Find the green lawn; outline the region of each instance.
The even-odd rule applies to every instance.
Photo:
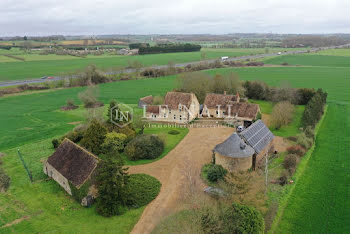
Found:
[[[186,128],[181,128],[175,129],[180,132],[178,135],[172,135],[167,133],[174,128],[153,128],[146,125],[146,129],[145,127],[144,132],[146,134],[155,134],[159,136],[165,140],[165,145],[164,150],[160,156],[158,158],[154,159],[147,159],[139,160],[135,161],[129,160],[125,154],[122,155],[125,161],[126,166],[127,165],[137,165],[149,163],[156,161],[162,158],[168,154],[187,134],[189,130]]]

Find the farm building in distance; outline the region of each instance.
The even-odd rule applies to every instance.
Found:
[[[43,167],[44,173],[53,179],[69,194],[74,196],[74,192],[83,188],[87,190],[86,191],[85,197],[82,197],[81,204],[85,206],[90,205],[93,199],[97,196],[97,191],[95,187],[91,182],[94,175],[99,162],[99,158],[85,149],[66,138],[60,145],[54,153],[48,158]]]
[[[153,121],[158,121],[178,123],[183,124],[187,123],[191,121],[197,117],[199,113],[199,108],[200,106],[197,97],[193,93],[173,92],[168,92],[165,97],[164,104],[160,106],[156,105],[148,105],[146,108],[146,118]]]
[[[153,96],[151,95],[147,96],[146,96],[139,99],[138,106],[139,108],[143,108],[145,106],[152,105],[153,101]]]
[[[258,120],[249,127],[240,133],[239,134],[235,133],[222,143],[217,145],[213,150],[213,152],[215,155],[215,159],[216,163],[221,165],[225,168],[230,171],[242,171],[250,169],[250,168],[255,169],[257,162],[259,162],[264,158],[271,148],[274,136],[272,133],[261,120]]]

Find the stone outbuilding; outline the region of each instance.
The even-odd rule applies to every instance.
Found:
[[[94,179],[99,161],[99,158],[90,152],[66,138],[52,155],[46,161],[43,166],[44,173],[56,181],[67,193],[71,195],[85,206],[89,206],[91,202],[97,195],[97,191],[94,184]],[[82,194],[85,196],[77,198],[75,194]]]
[[[250,169],[255,169],[256,165],[264,158],[266,157],[268,153],[271,148],[274,136],[268,128],[261,120],[258,120],[251,125],[240,133],[236,133],[232,134],[229,138],[222,143],[217,145],[213,150],[213,152],[215,155],[215,160],[216,164],[220,164],[225,168],[230,171],[242,171]]]
[[[213,150],[213,152],[215,155],[215,163],[221,165],[226,169],[230,171],[244,171],[250,169],[252,166],[252,158],[255,153],[254,149],[248,145],[241,139],[237,133],[233,133],[231,136],[222,143],[217,145]]]

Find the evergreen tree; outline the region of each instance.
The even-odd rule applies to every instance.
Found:
[[[107,133],[107,129],[100,123],[95,119],[93,119],[90,124],[85,133],[81,142],[82,146],[86,148],[88,150],[98,155],[98,154],[102,153],[102,149],[101,145],[103,144],[105,137]]]
[[[123,168],[123,162],[120,160],[116,160],[111,157],[107,157],[106,160],[101,161],[98,170],[97,181],[97,185],[99,193],[97,200],[97,204],[96,208],[98,213],[103,216],[108,217],[123,214],[126,210],[125,204],[128,193],[126,183],[127,185],[128,177],[127,168]]]
[[[116,116],[117,111],[115,110],[119,110],[118,103],[114,100],[112,100],[109,105],[108,110],[107,116],[108,120],[107,121],[108,123],[112,123],[111,121],[111,117],[114,121],[117,121]],[[116,105],[117,107],[113,109],[113,112],[112,110],[113,106],[114,108]]]

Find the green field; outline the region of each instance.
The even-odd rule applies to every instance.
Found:
[[[82,58],[68,55],[64,56],[60,55],[40,55],[36,53],[28,54],[22,54],[24,53],[16,48],[14,51],[0,50],[0,81],[17,80],[36,78],[47,76],[59,75],[65,72],[71,72],[80,69],[82,69],[89,65],[94,64],[103,69],[118,68],[128,66],[128,61],[140,61],[144,66],[159,65],[167,65],[169,62],[180,63],[196,61],[201,61],[201,52],[172,53],[162,54],[126,56],[107,54],[98,56],[90,55],[85,58]],[[264,53],[264,49],[210,49],[204,48],[200,50],[206,54],[206,59],[216,59],[225,56],[233,57],[254,54]],[[21,61],[1,55],[2,54],[11,54],[16,56],[25,58],[27,61]],[[274,49],[270,49],[270,51],[279,51],[275,47]]]
[[[270,59],[266,59],[264,62],[268,64],[274,64],[279,65],[283,63],[287,63],[290,65],[311,66],[315,66],[336,67],[350,67],[350,57],[343,56],[339,56],[321,55],[323,56],[312,54],[305,54],[301,55],[290,55],[278,56]]]
[[[341,56],[350,56],[350,49],[332,49],[328,50],[325,50],[318,52],[318,54],[323,55]]]
[[[46,158],[53,150],[50,142],[51,138],[61,135],[74,127],[71,122],[84,120],[80,114],[58,111],[65,103],[66,99],[73,98],[78,104],[77,93],[86,88],[71,88],[59,90],[51,90],[39,93],[0,98],[0,151],[9,154],[3,158],[5,171],[12,177],[12,183],[8,194],[0,194],[0,226],[26,215],[30,218],[0,232],[51,232],[80,231],[93,232],[106,230],[124,233],[129,232],[133,225],[138,220],[143,208],[133,210],[124,216],[105,219],[96,215],[93,209],[84,209],[74,202],[54,182],[42,180],[44,176],[42,172],[40,159]],[[316,62],[323,63],[322,59],[317,59],[312,55],[306,55],[302,60],[306,63],[316,63],[314,67],[270,67],[230,68],[205,71],[212,74],[234,72],[238,73],[242,79],[254,80],[259,79],[276,86],[287,80],[293,87],[321,87],[329,92],[329,103],[328,113],[320,130],[316,142],[316,148],[310,159],[304,174],[296,184],[295,189],[281,219],[278,233],[326,233],[331,232],[346,233],[350,231],[348,222],[350,218],[349,205],[349,177],[350,167],[348,158],[350,138],[348,129],[350,125],[350,80],[348,76],[350,68],[346,66],[340,67],[336,64],[337,56],[318,56],[329,58],[329,66],[322,66]],[[175,86],[174,76],[167,77],[110,83],[100,85],[100,100],[106,104],[113,98],[128,104],[136,104],[139,97],[151,94],[156,95],[163,95]],[[36,182],[32,186],[28,181],[24,170],[15,152],[18,146],[21,150],[35,176]]]
[[[300,178],[294,190],[289,199],[285,210],[275,232],[278,233],[350,233],[350,228],[349,220],[350,216],[349,184],[350,178],[350,161],[348,157],[350,153],[349,143],[350,137],[350,132],[344,129],[350,129],[350,106],[331,104],[328,109],[327,114],[321,127],[316,142],[316,147],[305,169],[305,173]]]

